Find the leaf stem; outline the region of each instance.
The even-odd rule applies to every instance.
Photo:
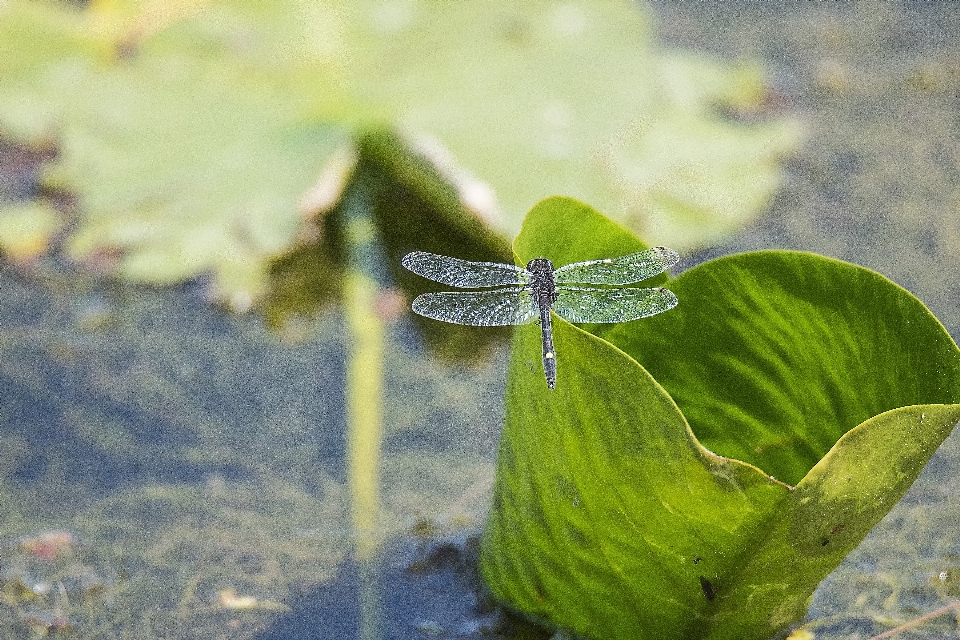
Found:
[[[383,363],[385,332],[384,322],[375,312],[380,285],[374,277],[382,267],[383,258],[379,247],[377,230],[371,216],[372,207],[367,185],[360,178],[346,195],[344,203],[346,222],[347,268],[344,276],[343,297],[350,347],[347,364],[346,387],[348,476],[350,490],[355,551],[359,574],[360,640],[375,640],[380,637],[380,607],[376,562],[381,540],[377,524],[380,516],[379,475],[382,440]]]
[[[362,562],[372,559],[379,545],[376,533],[379,510],[379,465],[380,461],[382,370],[384,332],[382,323],[373,312],[373,306],[378,287],[370,278],[351,270],[345,276],[343,291],[351,345],[348,362],[346,391],[347,397],[349,477],[357,558]]]

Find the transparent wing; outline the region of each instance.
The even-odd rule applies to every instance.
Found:
[[[526,324],[534,321],[538,316],[538,308],[534,298],[529,290],[521,289],[502,289],[490,291],[462,292],[437,292],[423,294],[416,298],[412,305],[413,311],[425,317],[461,325],[484,326],[500,326]]]
[[[554,271],[555,283],[576,283],[622,285],[641,281],[661,273],[679,261],[679,254],[674,250],[664,247],[655,247],[644,251],[613,258],[574,263],[562,266]]]
[[[636,288],[600,289],[565,286],[557,289],[558,296],[552,308],[559,316],[573,323],[613,323],[629,321],[657,314],[670,309],[678,304],[678,299],[671,291],[661,288]]]
[[[404,267],[421,276],[440,283],[463,288],[481,288],[514,284],[525,284],[530,280],[525,269],[511,264],[488,262],[475,262],[419,251],[405,254],[401,262]]]

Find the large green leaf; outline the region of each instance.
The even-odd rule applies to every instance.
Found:
[[[800,252],[764,251],[720,258],[685,272],[669,284],[682,303],[673,311],[645,322],[620,325],[604,336],[643,364],[676,401],[701,441],[714,451],[756,464],[785,482],[795,485],[844,433],[866,420],[888,410],[915,404],[960,402],[960,353],[950,336],[920,301],[879,274],[848,263]]]
[[[271,271],[271,293],[266,302],[266,317],[275,328],[290,318],[313,313],[319,307],[334,300],[348,259],[348,206],[361,205],[369,211],[369,227],[364,231],[376,237],[383,254],[371,272],[384,285],[391,281],[411,298],[435,288],[435,284],[401,267],[399,258],[410,251],[421,250],[479,260],[511,261],[509,240],[496,234],[477,212],[466,205],[449,181],[424,158],[411,152],[401,137],[388,130],[371,130],[358,137],[349,187],[338,203],[313,215],[316,230],[291,251],[274,261]],[[504,328],[487,328],[478,332],[475,328],[437,322],[414,316],[426,338],[441,354],[463,361],[465,355],[478,358],[485,353],[484,344],[505,337]]]
[[[233,3],[218,3],[180,16],[174,5],[121,13],[128,3],[95,3],[84,12],[52,2],[13,2],[0,7],[0,75],[0,124],[21,136],[45,135],[55,140],[61,153],[45,174],[46,183],[77,193],[83,218],[67,244],[68,253],[79,259],[119,255],[113,272],[135,281],[168,284],[206,272],[214,273],[215,297],[248,299],[262,293],[268,259],[292,245],[300,223],[297,201],[316,179],[327,157],[350,133],[341,123],[308,119],[305,114],[328,103],[336,92],[323,60],[302,35],[307,28],[298,18],[320,19],[312,13],[297,14],[298,3],[276,0],[271,12],[238,0]]]
[[[606,335],[639,352],[652,345],[642,356],[666,370],[684,371],[661,385],[636,360],[614,345],[555,318],[558,377],[556,390],[547,389],[540,367],[538,326],[521,327],[516,333],[508,385],[507,408],[493,507],[483,545],[482,570],[496,597],[528,615],[593,638],[767,638],[802,617],[811,592],[907,490],[931,455],[960,419],[960,353],[938,322],[908,293],[867,270],[807,255],[774,253],[727,259],[786,260],[813,272],[829,269],[817,282],[846,292],[852,299],[839,307],[826,290],[819,305],[804,299],[804,287],[738,286],[724,277],[715,282],[697,273],[722,272],[723,260],[698,267],[667,284],[680,297],[680,307],[656,317],[618,326]],[[550,198],[532,210],[514,247],[521,262],[541,254],[563,262],[594,257],[608,238],[611,255],[629,248],[621,230],[581,203]],[[812,456],[807,445],[792,457],[758,457],[761,467],[711,453],[694,436],[704,422],[715,435],[710,447],[728,453],[719,443],[741,442],[742,414],[774,415],[787,398],[808,400],[801,409],[782,408],[794,420],[781,423],[781,439],[828,443]],[[748,386],[746,407],[735,408],[740,396],[723,396],[724,382],[710,388],[700,380],[712,362],[728,363],[740,375],[726,384]],[[837,375],[853,363],[840,361],[836,349],[853,345],[880,355],[848,373],[847,387],[876,400],[853,400]],[[776,326],[784,316],[819,327],[819,333],[791,333],[771,344],[771,327],[750,339],[765,323]],[[774,364],[792,362],[799,371],[811,350],[822,363],[780,383]],[[706,325],[728,326],[728,339],[705,343],[697,336],[721,331]],[[590,238],[591,246],[581,256],[570,237]],[[795,488],[772,477],[796,473],[802,478]],[[742,360],[740,353],[751,345],[755,360]],[[686,421],[687,402],[699,420]],[[733,302],[752,295],[755,304]]]

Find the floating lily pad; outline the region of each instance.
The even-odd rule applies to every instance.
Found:
[[[512,235],[529,204],[551,193],[568,193],[598,204],[634,228],[661,227],[663,239],[678,247],[702,245],[736,228],[758,212],[778,184],[778,160],[797,143],[797,127],[782,119],[745,124],[719,114],[722,109],[749,109],[762,103],[762,76],[749,67],[732,67],[698,57],[666,55],[655,46],[645,11],[630,2],[581,1],[558,4],[542,0],[509,6],[492,0],[471,3],[361,2],[317,4],[292,0],[160,3],[89,3],[84,9],[62,3],[13,0],[0,6],[0,78],[0,125],[17,137],[55,139],[62,153],[46,173],[47,183],[76,192],[83,217],[66,247],[77,260],[117,254],[115,273],[138,282],[169,283],[212,271],[217,297],[254,299],[264,291],[270,259],[296,246],[301,218],[298,204],[333,153],[359,130],[390,123],[411,134],[414,148],[430,136],[451,153],[451,166],[465,168],[484,197],[503,212],[494,230]]]

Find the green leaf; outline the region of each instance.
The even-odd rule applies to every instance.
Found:
[[[667,222],[665,240],[677,246],[698,246],[738,227],[760,211],[780,181],[779,160],[796,146],[800,136],[798,124],[782,118],[755,125],[739,124],[718,114],[720,104],[738,110],[756,109],[764,94],[761,74],[749,67],[735,67],[700,56],[665,53],[656,44],[649,13],[635,2],[582,1],[559,4],[546,0],[507,4],[494,0],[466,3],[410,4],[388,10],[369,2],[357,2],[347,21],[357,54],[344,73],[358,94],[368,96],[410,130],[438,137],[466,167],[495,188],[510,234],[517,231],[520,212],[551,194],[563,193],[595,204],[635,230]]]
[[[641,119],[628,126],[610,147],[606,159],[609,176],[615,179],[620,192],[616,201],[583,196],[604,211],[624,211],[616,216],[641,235],[656,234],[657,241],[680,250],[710,245],[743,227],[766,207],[781,182],[781,160],[795,148],[803,134],[798,122],[788,119],[756,119],[750,124],[717,116],[720,110],[755,114],[764,100],[765,91],[761,72],[748,66],[730,67],[705,57],[691,54],[668,53],[657,60],[656,99]]]
[[[533,618],[595,639],[768,638],[800,619],[816,586],[905,493],[936,448],[960,420],[960,351],[935,319],[910,294],[866,269],[804,254],[774,252],[723,259],[698,267],[667,284],[680,297],[680,306],[659,316],[617,326],[608,336],[645,359],[653,376],[621,348],[554,317],[558,370],[556,390],[547,389],[540,366],[539,327],[526,325],[516,331],[508,381],[507,410],[493,504],[481,555],[482,574],[498,599]],[[522,261],[543,254],[562,263],[582,258],[568,238],[612,238],[610,256],[627,247],[621,231],[582,203],[550,199],[531,212],[515,248]],[[709,448],[727,454],[719,443],[746,443],[743,414],[774,416],[785,411],[779,438],[808,444],[792,455],[754,456],[774,469],[716,455],[702,446],[693,433],[708,426],[715,437]],[[707,385],[712,364],[727,365],[719,383]],[[796,489],[772,477],[800,471]],[[787,379],[777,367],[793,362],[796,373]],[[728,273],[721,268],[731,260],[742,268]],[[662,387],[655,367],[670,373]],[[821,453],[809,453],[820,441],[828,443]],[[688,403],[696,420],[687,421]]]
[[[84,31],[83,12],[77,7],[60,2],[43,0],[36,2],[11,2],[0,5],[0,122],[6,135],[36,144],[48,142],[58,128],[65,105],[71,104],[69,94],[57,94],[57,83],[67,81],[78,72],[78,61],[96,56],[97,48]]]
[[[616,223],[599,215],[591,206],[568,197],[554,196],[540,202],[527,214],[521,233],[514,242],[514,251],[523,265],[537,257],[546,257],[557,266],[574,262],[597,259],[640,251],[648,247],[630,232]],[[548,245],[541,240],[549,234],[551,241]]]
[[[295,122],[290,113],[297,96],[278,101],[273,87],[248,69],[220,75],[205,61],[172,59],[159,55],[132,68],[115,68],[109,73],[78,76],[76,84],[65,88],[87,111],[64,124],[62,158],[46,172],[45,181],[65,187],[79,185],[84,221],[67,246],[71,256],[81,260],[107,246],[124,251],[118,274],[134,281],[170,284],[209,270],[217,276],[218,298],[241,293],[260,295],[266,278],[265,260],[291,245],[300,223],[296,202],[316,178],[327,156],[346,138],[346,132],[334,126]]]
[[[644,365],[674,398],[702,442],[713,451],[753,463],[786,482],[796,484],[845,432],[874,416],[899,407],[918,404],[960,402],[960,352],[947,332],[919,300],[881,275],[862,267],[806,253],[781,251],[763,251],[720,258],[687,271],[668,284],[681,303],[667,314],[616,327],[604,336]]]
[[[788,498],[775,509],[766,524],[755,532],[753,542],[742,555],[736,571],[720,578],[717,599],[723,601],[714,614],[712,639],[766,638],[804,617],[811,596],[816,587],[896,504],[911,486],[933,453],[960,421],[960,405],[927,404],[904,407],[883,413],[848,431],[802,480]]]
[[[271,11],[261,12],[250,2],[223,3],[180,16],[172,5],[126,15],[109,3],[96,3],[84,13],[43,2],[37,9],[19,1],[0,7],[0,45],[22,41],[24,32],[33,39],[0,64],[0,121],[20,134],[58,133],[59,158],[44,171],[46,184],[77,192],[83,219],[66,244],[70,256],[82,261],[106,249],[122,254],[116,274],[134,281],[169,284],[206,272],[213,272],[216,298],[256,297],[263,291],[268,259],[292,245],[301,221],[296,203],[316,178],[327,157],[350,135],[343,122],[319,121],[306,117],[337,93],[315,49],[323,46],[304,35],[316,14],[297,14],[298,3],[277,0]],[[31,124],[17,108],[25,102],[36,115]],[[92,22],[100,28],[82,30]]]
[[[708,604],[698,578],[730,570],[736,558],[723,552],[744,547],[747,535],[790,490],[747,464],[720,458],[698,446],[678,409],[656,381],[620,352],[599,339],[557,319],[555,326],[559,373],[555,392],[547,389],[540,366],[539,328],[528,325],[517,330],[509,375],[506,424],[499,455],[494,504],[485,534],[481,568],[496,597],[526,613],[593,638],[677,638],[701,625]]]

